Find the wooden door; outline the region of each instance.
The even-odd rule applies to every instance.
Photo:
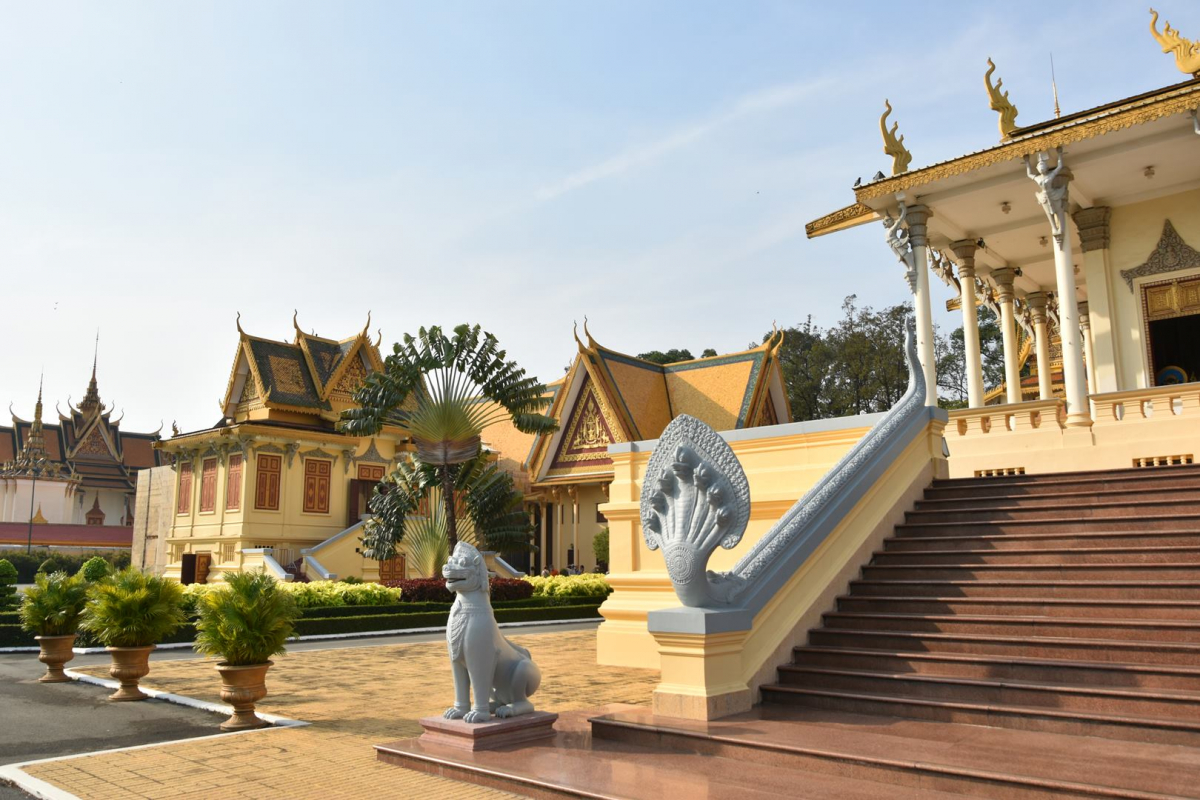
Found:
[[[385,583],[389,581],[405,579],[406,575],[406,555],[398,555],[391,559],[379,562],[379,568],[380,582]]]
[[[211,553],[196,553],[195,571],[195,583],[205,584],[211,565],[212,557]]]

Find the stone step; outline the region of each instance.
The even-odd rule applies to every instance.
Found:
[[[1040,487],[1080,484],[1093,487],[1134,483],[1153,483],[1177,480],[1200,479],[1200,464],[1151,468],[1130,468],[1111,470],[1081,471],[1041,474],[1030,474],[1006,476],[940,479],[933,481],[931,485],[932,489],[985,487],[989,488]]]
[[[807,645],[795,648],[792,665],[783,665],[781,670],[799,667],[845,669],[1014,681],[1034,683],[1056,683],[1079,686],[1200,692],[1200,668],[1025,658],[1006,656],[848,649]]]
[[[1195,488],[1177,488],[1162,492],[1149,492],[1144,489],[1101,491],[1065,492],[1050,492],[1042,494],[1004,494],[992,496],[969,496],[958,498],[929,498],[917,501],[914,508],[919,511],[952,510],[967,508],[1001,508],[1013,506],[1023,508],[1055,508],[1138,502],[1143,502],[1151,506],[1163,500],[1167,502],[1186,501],[1200,504],[1200,480]]]
[[[822,647],[882,650],[889,652],[914,651],[943,654],[955,654],[1026,658],[1050,660],[1068,660],[1192,667],[1200,663],[1200,645],[1188,643],[1169,643],[1140,640],[1131,640],[1039,637],[882,630],[838,629],[825,627],[809,631],[809,644]]]
[[[1042,505],[1027,506],[1011,501],[1005,504],[967,506],[960,508],[925,507],[919,503],[915,510],[906,512],[905,521],[911,524],[949,522],[987,522],[1017,520],[1111,520],[1125,525],[1149,517],[1167,517],[1186,516],[1198,508],[1197,502],[1190,499],[1174,499],[1174,495],[1158,495],[1154,500],[1143,499],[1138,501],[1085,503],[1075,502],[1062,502],[1054,507]]]
[[[868,565],[862,569],[862,578],[866,580],[971,580],[975,579],[1044,580],[1059,579],[1069,581],[1085,580],[1170,581],[1200,581],[1200,566],[1188,564],[1113,563],[1109,564],[1047,564],[1001,565],[997,564],[964,566],[918,564],[904,565]]]
[[[1080,493],[1137,492],[1148,494],[1168,493],[1177,490],[1194,490],[1200,487],[1200,477],[1193,471],[1182,471],[1171,474],[1152,474],[1131,476],[1123,478],[1058,478],[1054,476],[1026,476],[1021,482],[1005,483],[998,479],[992,480],[982,479],[978,482],[967,482],[975,479],[958,479],[944,482],[936,481],[924,492],[924,500],[1003,497],[1031,497],[1051,494]]]
[[[1158,580],[1040,580],[1036,579],[1016,580],[994,577],[982,580],[931,579],[926,577],[909,580],[876,579],[851,581],[849,588],[852,595],[858,597],[884,596],[915,597],[1008,598],[1078,600],[1136,600],[1200,602],[1200,581]]]
[[[1188,620],[1084,619],[1057,617],[1023,616],[995,616],[878,614],[831,612],[822,616],[827,627],[845,630],[896,631],[1039,638],[1118,639],[1124,641],[1186,643],[1200,644],[1200,621]]]
[[[785,666],[779,669],[780,685],[908,698],[940,700],[985,705],[1054,709],[1066,712],[1079,712],[1167,720],[1187,719],[1195,721],[1200,731],[1200,694],[1168,690],[1122,689],[1093,686],[1082,687],[1059,683],[1024,682],[930,674],[893,673],[852,669]]]
[[[946,550],[998,550],[1047,549],[1074,549],[1100,547],[1200,547],[1200,533],[1186,533],[1166,531],[1108,531],[1104,532],[1068,532],[1033,534],[975,535],[957,535],[949,532],[943,535],[920,537],[916,536],[890,537],[883,542],[883,549],[888,552],[916,552]]]
[[[849,595],[837,598],[837,610],[841,612],[878,613],[943,616],[948,615],[964,615],[1060,617],[1112,619],[1159,619],[1200,621],[1200,601],[1162,600],[1135,600],[1116,598],[1105,600],[1084,600],[1007,597],[987,597],[971,598],[948,596],[937,597],[867,596]]]
[[[1163,546],[1159,547],[1118,547],[993,549],[967,550],[962,549],[906,551],[887,550],[875,553],[871,562],[873,566],[936,565],[971,566],[980,565],[1097,565],[1120,564],[1153,565],[1200,565],[1200,546]]]
[[[1184,770],[1163,769],[1172,760],[1192,755],[1178,746],[1095,739],[1082,748],[1077,736],[927,722],[922,720],[871,716],[768,704],[750,712],[706,723],[654,716],[647,711],[609,715],[593,719],[594,746],[634,746],[646,751],[685,752],[707,759],[750,765],[770,765],[812,776],[831,774],[875,781],[886,787],[879,797],[892,797],[891,788],[952,792],[958,797],[1013,798],[1162,798],[1194,793],[1195,785]],[[692,796],[672,791],[671,797]]]
[[[779,684],[761,686],[764,702],[785,703],[851,713],[908,717],[960,724],[970,724],[1143,742],[1192,746],[1200,745],[1200,723],[1194,719],[1161,719],[1059,709],[893,696],[863,692],[817,689]]]
[[[555,738],[531,742],[515,747],[473,752],[409,739],[375,746],[379,761],[463,782],[536,798],[587,798],[591,800],[659,800],[666,797],[758,800],[807,799],[879,800],[881,796],[903,800],[961,800],[963,794],[940,791],[927,785],[926,772],[904,777],[901,772],[890,772],[888,785],[872,779],[880,774],[865,768],[856,775],[839,774],[836,769],[806,770],[803,763],[768,751],[768,758],[731,758],[590,736],[585,718],[573,720],[561,714]],[[1079,794],[1075,796],[1156,797],[1160,796]]]
[[[1182,533],[1200,533],[1200,514],[1147,515],[1131,519],[1105,518],[1078,518],[1049,516],[1044,513],[1042,517],[1034,519],[1000,519],[951,522],[900,523],[895,528],[895,536],[971,535],[976,534],[988,535],[1072,532],[1172,531]]]

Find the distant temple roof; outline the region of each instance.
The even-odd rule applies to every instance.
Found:
[[[135,471],[159,465],[162,461],[152,444],[159,439],[159,432],[147,433],[125,432],[120,429],[121,418],[114,420],[99,396],[95,360],[92,374],[83,400],[75,407],[68,402],[70,415],[58,414],[58,424],[44,425],[41,387],[32,420],[24,420],[12,414],[12,427],[0,426],[0,475],[16,476],[37,474],[38,479],[54,478],[79,480],[85,488],[133,491],[136,485]]]

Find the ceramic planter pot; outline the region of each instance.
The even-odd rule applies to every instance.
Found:
[[[239,666],[231,666],[223,662],[215,666],[222,679],[221,699],[234,708],[234,714],[219,726],[222,731],[233,731],[246,730],[264,727],[270,724],[254,715],[255,704],[267,695],[265,675],[274,662],[268,661],[262,664]]]
[[[477,436],[464,440],[443,440],[433,441],[414,438],[414,443],[418,457],[423,463],[434,465],[446,465],[459,463],[467,461],[475,457],[479,450],[481,437]]]
[[[73,647],[76,638],[75,634],[55,636],[34,636],[40,647],[39,661],[46,665],[46,673],[39,678],[39,682],[67,682],[71,680],[64,672],[63,665],[74,658]]]
[[[138,688],[139,680],[149,673],[148,661],[150,652],[155,649],[154,645],[140,647],[107,647],[106,650],[111,654],[112,662],[109,672],[110,676],[120,682],[120,688],[108,699],[112,701],[134,701],[147,699],[149,697]]]

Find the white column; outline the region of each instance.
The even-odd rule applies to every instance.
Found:
[[[568,493],[572,501],[572,557],[570,561],[571,564],[578,564],[580,553],[578,543],[579,515],[579,507],[578,486],[572,486],[568,489]]]
[[[540,569],[544,569],[547,567],[546,556],[547,534],[547,521],[548,517],[547,510],[547,505],[544,500],[539,500],[540,516],[539,558],[540,562]]]
[[[977,245],[975,240],[959,240],[951,243],[951,248],[958,260],[958,276],[960,285],[963,321],[965,355],[968,387],[968,406],[975,409],[983,405],[984,388],[982,375],[981,350],[978,321],[977,299],[975,289],[975,253]]]
[[[929,277],[927,223],[934,213],[923,204],[907,208],[907,217],[909,240],[915,260],[914,310],[915,314],[918,354],[926,383],[927,395],[926,405],[936,407],[938,403],[934,331],[932,317]]]
[[[1086,315],[1089,320],[1089,330],[1084,342],[1091,393],[1115,392],[1122,389],[1120,374],[1121,350],[1119,337],[1114,334],[1119,328],[1112,284],[1113,274],[1109,264],[1110,230],[1111,209],[1107,207],[1094,207],[1077,210],[1073,215],[1081,245],[1081,253],[1088,296]]]
[[[1039,399],[1044,400],[1052,399],[1053,395],[1052,382],[1052,372],[1050,364],[1050,346],[1048,329],[1047,306],[1048,299],[1044,292],[1035,292],[1026,296],[1026,302],[1030,309],[1034,331],[1039,389]]]
[[[1068,190],[1071,173],[1065,166],[1061,148],[1058,148],[1058,165],[1051,170],[1046,155],[1040,153],[1036,172],[1032,165],[1028,166],[1028,174],[1038,185],[1037,196],[1049,219],[1053,236],[1057,291],[1059,302],[1059,326],[1063,357],[1063,368],[1067,415],[1065,424],[1069,427],[1090,427],[1091,423],[1079,321],[1077,290],[1074,272],[1072,243],[1068,223]]]
[[[1084,350],[1088,390],[1090,395],[1097,392],[1094,346],[1090,322],[1089,303],[1085,301],[1078,304],[1081,333]]]
[[[997,288],[997,299],[1000,306],[1006,386],[1006,402],[1012,404],[1022,402],[1021,381],[1017,359],[1019,355],[1015,321],[1013,283],[1015,275],[1011,268],[999,268],[991,270],[991,277]]]

